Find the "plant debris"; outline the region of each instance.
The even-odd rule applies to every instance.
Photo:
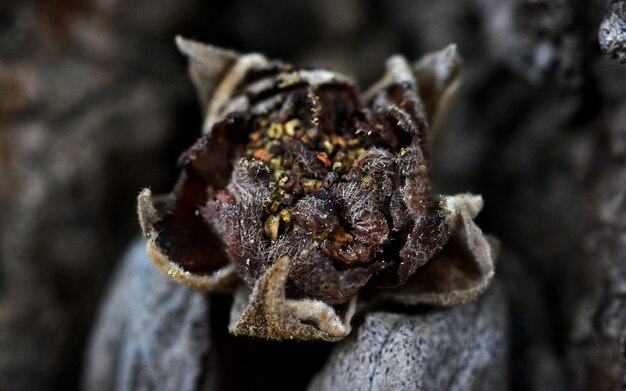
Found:
[[[163,201],[155,203],[148,189],[140,194],[138,204],[141,224],[148,241],[148,252],[159,268],[173,279],[209,291],[237,289],[230,330],[234,333],[273,339],[341,339],[350,332],[350,321],[359,292],[385,290],[367,295],[374,302],[393,301],[411,305],[422,303],[448,305],[469,301],[486,289],[493,277],[494,255],[491,244],[472,220],[483,205],[479,195],[437,196],[431,192],[431,123],[439,125],[460,81],[460,60],[453,45],[412,65],[399,55],[389,59],[385,77],[362,95],[348,77],[323,69],[308,69],[270,60],[258,54],[242,55],[178,38],[179,49],[189,57],[191,75],[205,108],[205,134],[179,158],[181,175],[172,193]]]

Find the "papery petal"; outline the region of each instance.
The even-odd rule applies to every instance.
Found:
[[[303,340],[314,340],[337,341],[348,335],[351,330],[350,321],[354,313],[355,301],[351,301],[339,311],[335,308],[319,300],[303,299],[295,300],[285,297],[285,288],[289,274],[290,260],[286,257],[279,260],[257,281],[252,292],[245,288],[237,291],[231,313],[230,332],[236,335],[245,335],[274,340],[296,339]]]
[[[188,67],[190,76],[195,88],[202,107],[203,113],[206,114],[214,93],[227,71],[231,68],[238,58],[239,54],[233,51],[222,49],[211,45],[207,45],[177,36],[175,41],[180,52],[187,56],[189,62]]]
[[[164,218],[159,217],[149,189],[144,189],[138,196],[138,213],[143,233],[147,240],[147,253],[160,271],[171,278],[186,285],[208,291],[231,291],[234,283],[239,279],[232,265],[229,265],[219,249],[219,243],[216,239],[211,239],[211,233],[203,226],[203,222],[189,210],[189,204],[181,203],[176,210]],[[187,220],[198,220],[189,224]]]
[[[424,102],[425,109],[427,118],[430,124],[431,132],[431,142],[435,136],[443,121],[449,108],[452,104],[457,94],[462,81],[461,72],[461,60],[457,50],[456,45],[452,44],[443,50],[425,55],[412,66],[417,79],[419,92]]]
[[[469,302],[487,289],[495,275],[495,261],[497,253],[497,247],[492,239],[488,238],[472,220],[476,215],[482,206],[482,197],[465,194],[453,196],[443,197],[442,204],[447,213],[453,232],[450,240],[438,254],[424,266],[418,269],[404,286],[394,290],[382,291],[376,299],[385,302],[394,302],[407,305],[428,304],[447,306]]]

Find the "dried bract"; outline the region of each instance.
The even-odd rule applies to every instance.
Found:
[[[157,210],[147,189],[139,196],[139,215],[150,255],[160,269],[179,282],[210,291],[233,289],[239,280],[230,326],[232,333],[274,339],[286,338],[336,340],[348,335],[357,297],[363,291],[374,302],[394,301],[410,305],[421,303],[451,305],[471,300],[487,287],[493,276],[493,249],[473,220],[483,204],[480,196],[434,196],[431,190],[431,122],[438,126],[459,84],[460,62],[454,46],[427,56],[413,66],[398,55],[387,62],[387,74],[362,96],[348,77],[326,70],[299,68],[255,54],[240,55],[178,38],[177,44],[190,59],[190,73],[205,109],[204,135],[179,158],[181,175],[173,191]]]

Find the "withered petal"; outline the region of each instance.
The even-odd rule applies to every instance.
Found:
[[[382,268],[381,263],[373,263],[363,267],[354,267],[341,270],[334,265],[329,258],[320,253],[306,260],[297,258],[291,261],[290,278],[290,287],[300,295],[321,300],[332,305],[339,304],[347,302],[357,295],[361,288],[366,285],[374,273]]]
[[[418,146],[410,146],[400,153],[398,157],[398,173],[399,185],[398,192],[405,206],[412,217],[416,221],[429,214],[433,206],[433,198],[431,192],[431,183],[430,172],[425,158],[421,150]]]
[[[261,221],[258,204],[248,202],[242,205],[226,206],[222,205],[220,210],[215,203],[209,204],[203,211],[204,216],[214,228],[221,227],[224,243],[231,262],[238,274],[247,285],[252,286],[256,280],[271,263],[267,258],[269,242],[263,235]],[[244,224],[240,222],[250,222]]]
[[[229,331],[236,335],[244,335],[274,340],[283,340],[288,339],[337,341],[348,335],[351,330],[350,322],[355,310],[355,298],[346,304],[341,311],[319,300],[303,299],[288,299],[285,294],[285,288],[289,273],[290,262],[289,258],[285,257],[277,261],[256,283],[252,292],[245,288],[240,288],[235,295],[235,301],[232,308]]]
[[[206,186],[219,189],[223,188],[227,185],[233,166],[232,160],[240,153],[239,146],[247,137],[246,126],[247,120],[246,115],[235,113],[214,125],[209,133],[204,135],[199,139],[179,157],[178,163],[180,167],[187,171],[191,170],[198,174],[206,182]]]
[[[443,197],[442,204],[448,214],[453,231],[452,238],[437,255],[424,266],[418,269],[415,273],[403,287],[393,290],[382,291],[374,300],[382,302],[392,302],[408,305],[426,304],[447,306],[469,302],[487,289],[495,275],[495,262],[497,249],[492,238],[488,238],[472,220],[482,207],[482,197],[465,194],[460,195]]]
[[[267,180],[263,165],[258,162],[250,162],[241,160],[236,163],[231,176],[231,182],[227,188],[229,193],[237,202],[233,205],[224,205],[216,201],[210,201],[203,211],[204,218],[209,222],[216,232],[220,232],[230,260],[245,283],[252,287],[256,280],[271,263],[267,258],[269,241],[263,234],[262,212],[272,194],[264,184]]]
[[[366,285],[374,273],[380,270],[384,266],[377,262],[364,266],[339,268],[325,253],[323,246],[316,247],[314,241],[304,228],[296,227],[297,228],[279,238],[270,249],[267,258],[272,262],[285,257],[290,259],[289,273],[287,285],[287,295],[292,298],[299,298],[303,297],[320,300],[332,305],[349,302],[358,292],[362,287]]]
[[[461,59],[459,55],[455,44],[451,44],[443,50],[425,55],[412,66],[417,79],[420,96],[423,97],[427,118],[430,124],[431,142],[433,141],[444,119],[449,108],[452,104],[457,94],[462,81],[461,68]]]
[[[235,93],[236,88],[245,76],[248,70],[257,67],[266,66],[269,62],[262,54],[248,54],[246,55],[240,55],[225,75],[216,89],[207,111],[204,121],[203,127],[204,133],[208,133],[216,122],[233,112],[237,111],[241,111],[248,107],[248,102],[229,102]]]
[[[415,222],[413,228],[399,252],[399,257],[400,261],[395,263],[395,267],[390,267],[385,272],[377,277],[373,285],[379,288],[394,288],[406,284],[413,274],[429,262],[431,262],[436,254],[439,253],[449,240],[451,234],[449,218],[441,211],[434,211],[430,214],[422,217]]]
[[[138,203],[141,224],[148,241],[148,250],[158,267],[173,279],[212,291],[239,284],[232,310],[230,332],[270,339],[338,340],[348,334],[356,300],[363,288],[398,287],[369,297],[374,302],[447,305],[469,301],[485,289],[493,279],[495,250],[472,220],[482,207],[482,198],[468,195],[434,198],[431,187],[431,125],[438,126],[460,83],[460,60],[454,46],[424,57],[411,66],[401,55],[388,59],[385,76],[362,96],[349,78],[323,69],[302,69],[255,54],[237,54],[177,38],[177,45],[190,59],[189,69],[205,111],[204,136],[180,157],[181,176],[166,205],[157,213],[148,190],[141,192]]]
[[[144,235],[147,239],[146,247],[148,254],[160,271],[164,274],[176,281],[191,287],[213,292],[227,292],[232,291],[234,285],[239,279],[232,264],[224,263],[224,259],[220,259],[219,251],[214,248],[209,248],[209,253],[200,253],[207,257],[201,261],[210,265],[211,269],[201,273],[197,270],[191,271],[182,267],[186,262],[174,261],[163,247],[163,241],[167,240],[165,232],[159,230],[158,226],[161,220],[149,189],[143,189],[138,197],[137,207],[140,223]],[[191,243],[193,256],[197,256],[196,252],[197,244]],[[191,240],[196,239],[195,235],[186,239]],[[185,240],[185,237],[178,237],[178,241]],[[184,246],[186,243],[178,243],[178,246]]]
[[[330,195],[325,196],[328,191],[323,190],[319,190],[311,194],[306,195],[296,202],[294,209],[294,216],[299,225],[313,232],[318,233],[326,231],[333,231],[337,225],[335,218],[335,212]],[[321,197],[318,193],[322,193]]]
[[[178,36],[176,38],[176,44],[180,52],[187,56],[189,62],[188,67],[191,79],[196,89],[202,108],[203,113],[206,114],[214,93],[218,85],[226,73],[239,57],[239,54],[233,51],[222,49],[211,45],[207,45]]]

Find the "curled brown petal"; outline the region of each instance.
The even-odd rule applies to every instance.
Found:
[[[448,110],[454,101],[460,87],[462,81],[461,72],[461,59],[458,53],[456,45],[452,44],[442,50],[426,55],[412,66],[417,79],[419,92],[423,98],[427,118],[430,124],[431,132],[431,142],[434,138],[442,124]]]
[[[197,92],[203,111],[206,111],[219,82],[228,70],[238,58],[238,54],[232,51],[222,49],[212,46],[203,44],[177,36],[176,41],[177,46],[181,52],[188,57],[189,63],[189,73]]]
[[[461,195],[445,197],[443,203],[453,232],[451,238],[441,251],[427,264],[416,272],[402,288],[382,292],[376,300],[396,302],[407,305],[430,304],[447,306],[469,302],[487,289],[495,275],[495,260],[498,253],[493,241],[488,238],[472,220],[483,205],[480,197],[463,194]]]
[[[315,245],[314,239],[310,237],[304,229],[298,228],[278,239],[270,249],[267,257],[272,263],[281,257],[286,256],[291,259],[290,265],[289,280],[286,294],[291,298],[302,298],[306,297],[320,300],[333,305],[347,302],[356,295],[361,288],[365,286],[375,272],[382,269],[383,265],[376,263],[359,267],[341,267],[326,255],[325,249]]]
[[[238,291],[233,308],[231,332],[273,339],[289,338],[335,340],[347,335],[355,301],[363,288],[399,288],[380,292],[380,300],[448,305],[470,299],[486,288],[493,277],[493,251],[484,235],[472,221],[482,202],[472,196],[438,197],[431,193],[431,123],[438,123],[458,86],[459,62],[454,46],[424,59],[412,66],[400,55],[390,58],[383,79],[362,96],[349,78],[327,70],[298,68],[254,54],[241,55],[178,39],[179,46],[190,58],[190,72],[205,108],[204,135],[180,157],[181,177],[163,208],[157,212],[148,193],[141,193],[139,201],[140,220],[155,264],[180,281],[213,291],[236,277],[244,283]]]
[[[156,209],[153,202],[151,193],[149,189],[143,189],[138,198],[138,213],[144,235],[147,239],[147,252],[159,270],[170,278],[189,286],[209,291],[231,291],[238,278],[233,266],[227,263],[217,249],[214,242],[205,247],[199,248],[195,240],[197,231],[190,236],[180,235],[186,232],[170,232],[169,228],[165,231],[159,229],[162,225]],[[172,261],[172,252],[176,257],[184,259],[183,263]],[[172,242],[167,241],[172,237],[177,238]],[[206,238],[198,243],[207,243]],[[184,258],[187,254],[191,258]]]

